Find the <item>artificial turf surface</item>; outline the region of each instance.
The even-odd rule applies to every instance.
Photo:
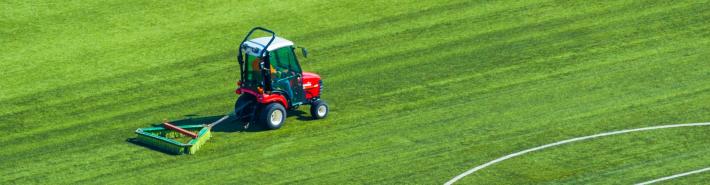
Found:
[[[710,1],[427,1],[370,2],[346,1],[213,1],[194,3],[183,2],[107,1],[34,1],[0,2],[0,144],[0,184],[164,184],[185,183],[208,184],[386,184],[399,183],[440,184],[473,167],[514,152],[565,139],[616,130],[666,124],[710,121]],[[237,96],[233,92],[238,75],[236,48],[247,31],[257,25],[275,30],[277,34],[309,49],[309,58],[300,60],[303,68],[323,76],[324,96],[332,110],[325,120],[309,120],[308,106],[291,115],[283,128],[275,131],[250,130],[238,132],[241,123],[225,123],[214,130],[212,139],[195,155],[173,156],[129,142],[135,129],[158,123],[164,118],[189,124],[209,122],[230,111]],[[524,155],[486,168],[459,181],[468,184],[578,183],[637,183],[710,166],[709,127],[685,127],[614,136],[561,146]],[[663,182],[696,184],[710,180],[706,172]]]

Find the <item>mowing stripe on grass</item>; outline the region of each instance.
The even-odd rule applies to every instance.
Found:
[[[518,156],[531,152],[541,150],[547,148],[565,144],[574,142],[579,141],[608,136],[627,133],[651,130],[671,128],[679,127],[702,126],[710,126],[710,122],[703,123],[696,123],[678,124],[664,125],[622,130],[602,133],[593,135],[574,138],[561,141],[544,145],[514,153],[504,156],[488,162],[482,165],[477,166],[453,178],[445,183],[445,185],[450,185],[466,176],[471,174],[477,171],[499,162]]]
[[[110,1],[100,4],[79,1],[72,3],[8,3],[7,25],[0,28],[7,47],[1,48],[0,117],[0,143],[6,145],[0,153],[3,169],[0,184],[126,184],[204,182],[249,184],[275,183],[314,184],[349,182],[366,184],[439,183],[457,173],[516,151],[575,137],[629,128],[649,127],[649,123],[687,123],[710,120],[707,103],[710,99],[705,60],[710,52],[710,6],[703,2],[613,1],[596,2],[549,0],[531,0],[511,2],[468,1],[360,2],[339,1],[335,2],[308,1],[267,4],[251,0],[237,2],[165,3]],[[235,45],[250,27],[265,26],[311,50],[313,55],[301,63],[303,69],[322,75],[325,86],[323,98],[333,104],[329,119],[306,122],[307,106],[290,113],[286,127],[274,132],[257,130],[236,133],[239,122],[223,124],[197,155],[170,156],[131,143],[136,128],[148,127],[164,117],[199,124],[201,119],[223,114],[238,96],[232,93],[238,76]],[[605,163],[594,166],[576,165],[585,161],[575,155],[556,171],[574,170],[574,174],[537,173],[538,169],[551,168],[556,165],[532,160],[541,167],[520,169],[502,163],[468,179],[483,183],[524,184],[528,182],[577,183],[610,180],[631,184],[704,167],[695,165],[707,158],[704,154],[705,127],[696,127],[686,133],[683,129],[670,129],[686,136],[681,146],[652,134],[640,143],[661,141],[651,146],[621,151],[624,158],[653,152],[655,156],[632,160],[619,159],[614,152],[575,144],[575,149]],[[611,146],[634,134],[605,138]],[[508,177],[479,180],[480,175],[509,173]],[[655,166],[681,170],[659,174]],[[556,147],[543,153],[546,160],[555,157],[550,151],[566,147]]]
[[[637,185],[645,185],[659,182],[676,178],[694,174],[699,173],[705,172],[706,171],[710,171],[710,167],[706,167],[708,168],[705,168],[688,172],[678,174],[661,178],[656,179],[649,181],[644,182],[636,184]]]

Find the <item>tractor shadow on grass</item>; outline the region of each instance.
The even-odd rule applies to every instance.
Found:
[[[264,127],[259,127],[255,124],[251,124],[247,125],[244,123],[233,118],[230,118],[215,126],[210,130],[213,132],[256,132],[269,131]],[[193,114],[185,115],[184,119],[170,121],[171,124],[179,126],[186,125],[198,125],[202,124],[206,125],[216,121],[223,117],[224,115],[205,116],[201,116]],[[161,123],[151,125],[157,127],[161,126]]]
[[[257,132],[270,131],[263,125],[252,123],[247,124],[233,118],[230,118],[212,128],[211,132]],[[190,125],[209,124],[222,118],[224,115],[205,116],[201,116],[194,114],[190,114],[185,116],[184,114],[185,118],[180,120],[170,121],[171,124],[179,126],[186,125]],[[299,110],[287,110],[288,117],[295,116],[297,120],[304,121],[308,121],[313,120],[309,113]],[[151,125],[155,127],[160,127],[162,123],[156,123]]]
[[[290,116],[294,116],[298,117],[295,119],[302,121],[306,121],[315,120],[311,117],[310,113],[300,110],[287,110],[287,114],[290,118]]]

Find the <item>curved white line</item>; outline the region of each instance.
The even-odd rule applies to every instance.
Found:
[[[703,172],[708,171],[710,171],[710,167],[706,167],[708,168],[705,168],[693,171],[683,173],[665,177],[653,180],[640,183],[636,184],[637,185],[646,185],[672,179],[680,177],[689,175]]]
[[[593,135],[574,138],[561,141],[544,145],[510,154],[496,159],[471,169],[453,178],[445,183],[445,185],[450,185],[466,176],[471,174],[477,171],[499,162],[521,155],[531,152],[544,149],[550,147],[561,145],[573,142],[585,140],[601,137],[620,134],[634,132],[661,129],[678,127],[701,126],[706,126],[710,125],[710,122],[703,123],[694,123],[680,124],[664,125],[631,129],[615,131],[602,133]]]

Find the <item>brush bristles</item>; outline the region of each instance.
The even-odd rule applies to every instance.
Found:
[[[211,132],[209,128],[202,128],[198,134],[198,137],[190,141],[191,147],[189,147],[189,154],[193,154],[198,150],[199,150],[204,143],[208,140],[209,140],[211,136]]]

